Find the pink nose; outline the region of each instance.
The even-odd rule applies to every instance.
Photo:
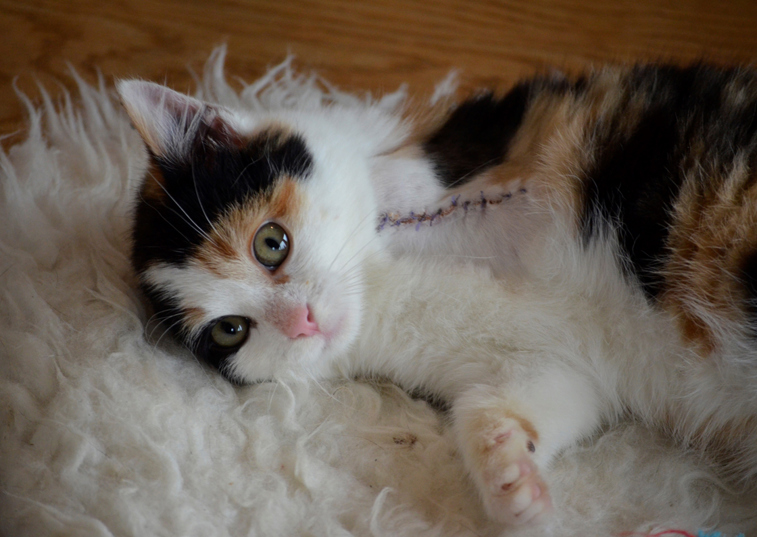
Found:
[[[303,306],[297,308],[292,311],[287,327],[285,327],[284,334],[290,338],[308,337],[320,333],[318,325],[314,318],[309,306]]]

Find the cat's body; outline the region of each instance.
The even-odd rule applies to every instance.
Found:
[[[378,375],[390,378],[409,390],[419,386],[449,401],[457,444],[491,517],[512,523],[530,520],[548,507],[550,498],[539,475],[558,451],[630,408],[636,415],[727,458],[729,471],[748,478],[757,471],[757,366],[745,318],[731,320],[742,332],[691,335],[665,307],[667,286],[648,269],[660,251],[657,239],[627,223],[649,212],[652,230],[667,229],[669,202],[682,197],[691,181],[656,205],[614,196],[632,186],[644,150],[626,156],[629,138],[641,143],[656,132],[637,128],[646,104],[673,91],[652,84],[657,73],[652,67],[638,88],[624,86],[622,70],[575,82],[542,79],[522,85],[499,101],[485,98],[462,106],[428,135],[411,138],[399,120],[372,109],[352,114],[338,108],[258,114],[216,108],[146,83],[121,84],[122,100],[153,155],[153,168],[142,189],[135,228],[134,266],[157,312],[183,341],[232,379],[248,382],[285,378]],[[376,217],[387,210],[411,215],[405,223],[376,233]],[[609,172],[583,174],[585,166],[596,165],[611,140]],[[604,215],[637,237],[617,241]],[[418,210],[442,208],[439,219],[417,218]],[[660,193],[653,173],[642,193]],[[630,276],[623,267],[630,251]],[[751,148],[751,133],[740,142]],[[641,239],[643,256],[633,249]]]
[[[446,196],[427,209],[431,213],[455,200],[457,207],[467,199],[474,210],[457,210],[420,233],[410,226],[398,226],[392,241],[394,249],[425,255],[450,254],[490,266],[495,273],[509,279],[521,274],[549,285],[567,286],[590,300],[593,308],[625,313],[637,338],[648,338],[650,345],[628,363],[609,357],[623,372],[616,387],[623,402],[637,415],[673,433],[683,444],[702,448],[736,479],[753,479],[757,472],[757,293],[757,75],[750,69],[719,69],[700,64],[685,68],[649,65],[626,68],[609,67],[571,80],[562,76],[538,77],[522,82],[499,99],[488,93],[463,103],[414,147],[403,148],[402,155],[433,171],[423,177],[430,189],[447,188]],[[482,194],[489,200],[503,200],[496,208],[480,210],[475,204]]]

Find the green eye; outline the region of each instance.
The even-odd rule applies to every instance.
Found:
[[[250,327],[249,321],[246,318],[238,316],[226,316],[217,320],[211,329],[210,335],[214,344],[221,348],[228,349],[241,346],[246,340],[248,336]]]
[[[281,265],[288,256],[290,248],[289,238],[285,230],[279,225],[273,222],[269,222],[260,227],[253,240],[252,248],[256,259],[264,266],[269,269],[274,269]]]

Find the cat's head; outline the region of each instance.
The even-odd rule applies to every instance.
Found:
[[[197,354],[234,381],[249,382],[288,377],[329,374],[333,358],[345,352],[358,333],[361,320],[363,286],[361,269],[364,260],[383,252],[375,233],[376,208],[369,176],[369,161],[397,124],[386,119],[383,142],[374,136],[383,126],[365,125],[335,107],[323,107],[307,111],[250,112],[208,104],[152,83],[126,80],[117,87],[131,120],[148,147],[151,163],[139,193],[135,212],[132,261],[142,287],[164,325]]]

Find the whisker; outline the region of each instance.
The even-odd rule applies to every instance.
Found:
[[[268,404],[267,413],[270,414],[273,402],[274,397],[280,383],[275,381],[274,386],[273,391],[272,391],[268,401]]]
[[[499,157],[495,157],[484,162],[448,185],[446,188],[448,190],[456,186],[472,175],[476,174],[478,171],[483,169],[487,167],[491,164],[497,161]]]
[[[204,208],[199,192],[196,179],[195,170],[194,165],[191,168],[192,179],[194,188],[198,203],[203,214],[211,229],[216,235],[220,236],[218,231],[214,224],[208,216]]]
[[[473,259],[479,259],[484,260],[497,259],[503,256],[477,256],[461,254],[425,254],[424,257],[454,258]]]
[[[140,194],[139,197],[147,206],[151,208],[171,227],[189,243],[191,242],[178,228],[165,217],[160,210],[149,202]]]
[[[340,271],[341,273],[347,267],[349,263],[353,261],[358,255],[375,241],[380,238],[377,233],[373,238],[368,241],[360,248],[358,250],[355,254],[347,260]]]
[[[265,157],[259,157],[261,158],[251,160],[240,172],[235,179],[232,184],[232,187],[236,187],[237,184],[249,167],[259,162]]]
[[[179,325],[182,321],[181,317],[180,319],[173,323],[165,329],[163,333],[158,339],[153,346],[156,350],[162,340],[175,326]]]
[[[362,268],[365,262],[371,259],[372,257],[381,255],[384,253],[377,250],[368,254],[365,257],[356,259],[359,254],[375,240],[379,238],[377,234],[361,248],[349,259],[344,264],[339,272],[343,275],[349,274],[352,271]],[[348,265],[355,259],[355,264],[351,266]]]
[[[331,399],[343,406],[345,406],[345,403],[337,398],[330,392],[321,384],[320,380],[311,373],[308,373],[308,376],[313,383],[325,394]]]
[[[203,237],[211,243],[216,244],[214,240],[198,225],[178,202],[158,180],[150,172],[150,174],[159,186],[174,204],[184,214],[184,218],[172,208],[169,209],[178,216],[191,227],[192,227]]]
[[[183,316],[183,314],[180,312],[163,317],[158,317],[153,328],[148,335],[146,335],[147,339],[151,340],[155,332],[160,326],[165,324],[168,320]],[[145,326],[145,330],[147,328],[147,324],[154,318],[158,316],[158,314],[154,314]]]
[[[327,270],[331,270],[334,264],[349,242],[355,234],[360,230],[362,225],[366,222],[368,218],[372,216],[375,217],[372,213],[368,213],[355,227],[355,228],[345,240],[342,246],[335,256],[332,262],[329,266]]]

